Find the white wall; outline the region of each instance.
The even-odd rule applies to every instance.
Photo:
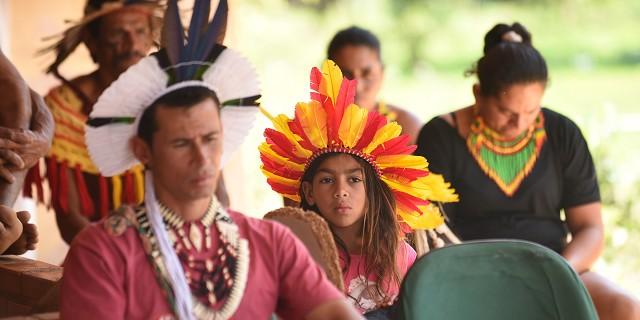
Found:
[[[8,0],[0,0],[0,47],[5,54],[10,51],[10,45],[9,32],[8,28],[9,26],[8,19],[9,5]]]

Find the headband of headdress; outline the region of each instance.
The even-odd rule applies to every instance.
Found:
[[[104,176],[116,175],[127,170],[138,163],[128,143],[129,139],[137,134],[138,124],[144,111],[162,96],[181,88],[192,86],[206,87],[215,93],[220,103],[221,119],[224,129],[222,165],[226,162],[231,154],[244,140],[258,113],[259,85],[255,71],[249,61],[233,50],[220,45],[216,41],[226,25],[227,6],[226,1],[221,1],[211,23],[208,22],[210,1],[196,1],[190,26],[188,32],[188,42],[185,38],[176,1],[169,1],[163,31],[163,48],[132,66],[105,90],[96,103],[91,113],[86,132],[86,141],[91,158]]]
[[[84,10],[84,16],[78,21],[67,21],[70,25],[66,30],[61,33],[45,38],[45,41],[55,41],[55,42],[39,51],[40,55],[54,50],[56,56],[55,60],[51,65],[47,67],[47,72],[62,78],[58,73],[58,68],[77,47],[83,40],[85,29],[90,23],[106,15],[125,8],[139,8],[150,15],[153,26],[160,26],[162,19],[159,10],[161,7],[158,0],[88,0]]]
[[[262,163],[261,169],[273,190],[295,201],[300,201],[299,193],[301,180],[307,168],[318,156],[328,153],[347,153],[363,159],[374,168],[379,178],[389,186],[395,196],[399,221],[413,229],[432,229],[443,223],[443,216],[437,207],[431,201],[449,202],[457,200],[457,196],[441,176],[429,172],[427,160],[423,157],[412,155],[416,145],[409,145],[409,135],[401,135],[401,128],[396,122],[388,122],[384,116],[353,104],[357,85],[355,80],[344,79],[340,70],[333,61],[326,60],[321,69],[313,68],[311,72],[311,101],[298,103],[295,108],[295,115],[292,120],[283,114],[273,117],[265,112],[273,123],[274,129],[265,129],[264,134],[266,141],[259,147]]]

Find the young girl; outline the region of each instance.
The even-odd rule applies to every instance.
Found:
[[[265,129],[266,141],[260,147],[262,170],[272,188],[284,196],[300,203],[303,208],[316,212],[327,220],[339,248],[346,294],[360,311],[364,313],[393,303],[404,275],[416,259],[416,253],[403,239],[403,232],[409,232],[413,229],[431,229],[443,223],[441,212],[430,201],[456,201],[457,197],[440,176],[428,172],[426,158],[411,155],[416,147],[408,145],[409,135],[400,135],[401,127],[374,111],[369,111],[354,104],[355,81],[343,79],[339,68],[330,60],[323,64],[322,73],[315,67],[311,73],[311,102],[297,104],[294,118],[290,119],[283,115],[272,117],[267,114],[274,124],[275,129]]]
[[[340,259],[346,293],[360,311],[365,312],[393,302],[393,298],[397,295],[401,278],[416,259],[416,252],[404,241],[400,238],[400,230],[395,211],[395,200],[389,187],[378,178],[372,166],[365,161],[347,153],[328,153],[315,159],[306,171],[302,179],[301,202],[302,209],[315,211],[324,217],[330,226],[339,249]]]

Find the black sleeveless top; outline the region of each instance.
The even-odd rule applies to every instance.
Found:
[[[425,156],[429,162],[430,171],[444,176],[446,181],[450,182],[460,197],[460,202],[445,205],[445,210],[450,219],[452,229],[464,240],[496,238],[507,238],[529,240],[548,247],[557,252],[561,252],[565,248],[568,232],[560,214],[561,210],[589,203],[601,201],[594,164],[585,140],[576,124],[566,117],[549,109],[543,108],[547,140],[531,173],[524,179],[519,188],[511,198],[505,195],[494,182],[483,172],[467,149],[466,142],[450,124],[440,117],[433,118],[422,128],[417,141],[418,147],[415,154]]]

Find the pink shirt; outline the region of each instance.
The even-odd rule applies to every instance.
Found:
[[[65,262],[61,294],[61,318],[67,319],[171,319],[173,314],[146,255],[137,232],[133,227],[129,227],[119,236],[110,235],[100,222],[85,228],[74,240]],[[249,241],[250,255],[249,273],[244,295],[237,310],[232,319],[268,319],[274,312],[284,319],[303,319],[313,308],[322,303],[343,298],[343,294],[332,285],[318,265],[313,261],[304,245],[285,227],[276,223],[247,217],[239,213],[229,212],[230,216],[238,226],[240,234]],[[213,237],[218,237],[216,232]]]
[[[349,267],[343,275],[345,289],[350,301],[361,313],[363,313],[377,309],[380,304],[382,304],[385,297],[378,295],[373,295],[366,290],[370,286],[371,292],[375,294],[376,277],[373,273],[365,277],[365,259],[363,255],[350,254],[350,263]],[[415,261],[417,256],[415,250],[409,245],[406,242],[402,241],[398,248],[396,258],[400,281]],[[383,284],[380,288],[386,289],[385,296],[391,299],[389,301],[394,301],[399,292],[399,286],[390,280],[389,283]],[[344,253],[340,250],[340,256],[341,268],[345,270],[346,258]]]

